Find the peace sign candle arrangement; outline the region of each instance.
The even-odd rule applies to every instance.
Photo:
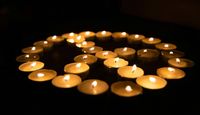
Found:
[[[194,62],[192,60],[184,58],[185,54],[184,52],[177,50],[177,46],[172,43],[162,43],[160,38],[149,37],[139,34],[130,34],[126,32],[112,32],[103,30],[105,31],[99,31],[96,33],[92,31],[73,32],[65,33],[60,36],[55,35],[47,37],[47,39],[34,42],[33,44],[34,46],[24,48],[21,50],[23,54],[16,57],[17,62],[21,63],[18,68],[21,72],[30,72],[27,78],[34,82],[40,82],[51,81],[52,85],[58,88],[71,88],[76,87],[78,91],[84,94],[89,95],[99,95],[109,91],[118,96],[123,97],[131,97],[139,95],[143,93],[143,88],[150,90],[158,90],[163,88],[167,86],[168,79],[181,79],[186,77],[186,73],[181,69],[185,68],[189,68],[194,66]],[[46,53],[47,53],[53,49],[53,45],[61,42],[74,47],[70,49],[75,51],[68,51],[64,52],[69,54],[70,56],[70,52],[79,51],[83,54],[76,55],[69,64],[67,62],[63,68],[64,75],[56,72],[56,71],[45,66],[45,63],[40,60],[42,58],[38,54],[42,53],[46,49],[50,49]],[[94,65],[102,71],[107,68],[108,69],[113,69],[113,76],[104,76],[107,77],[121,77],[117,81],[113,81],[111,84],[107,83],[108,81],[100,79],[103,75],[101,76],[91,75],[90,71],[95,71],[97,70],[92,70],[91,65]],[[158,59],[162,59],[166,62],[164,67],[158,67],[154,74],[147,74],[145,69],[138,66],[138,62],[145,62],[145,64],[153,64],[149,62],[162,61]],[[121,47],[116,47],[112,49],[108,49],[101,46],[97,43],[95,43],[96,39],[99,42],[103,42],[103,44],[108,44],[111,42],[117,44],[120,42],[127,42]],[[135,49],[133,47],[139,44],[144,44],[140,46]],[[101,66],[94,64],[98,62],[103,63]],[[91,78],[91,76],[95,76],[99,78]],[[123,46],[127,44],[128,42],[129,46]],[[126,78],[126,81],[121,80]]]

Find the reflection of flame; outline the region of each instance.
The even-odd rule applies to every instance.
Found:
[[[32,67],[36,66],[36,62],[32,62],[31,64],[31,68]]]
[[[55,35],[51,38],[55,40],[57,37],[56,35]]]
[[[135,38],[139,38],[139,35],[137,34],[136,33]]]
[[[127,92],[131,92],[133,90],[131,86],[129,85],[128,84],[125,88],[125,89]]]
[[[44,77],[44,73],[37,73],[37,77],[42,78],[40,77]]]
[[[89,56],[85,55],[84,54],[83,59],[85,59]]]
[[[97,85],[97,81],[96,80],[91,83],[92,88],[96,87]]]
[[[154,39],[155,38],[151,37],[147,40],[149,41],[153,41]]]
[[[104,51],[106,52],[103,52],[103,56],[104,56],[108,55],[108,51]]]
[[[169,47],[169,44],[164,44],[164,47],[167,48]]]
[[[88,35],[90,34],[90,31],[86,31],[85,34]]]
[[[46,44],[49,42],[45,41],[42,43]]]
[[[137,68],[136,64],[135,63],[132,67],[132,70],[130,71],[134,72]]]
[[[169,54],[173,54],[173,51],[170,51]]]
[[[81,63],[77,63],[76,66],[78,68],[82,67],[81,66]]]
[[[167,71],[174,72],[175,70],[175,69],[171,67],[166,68],[169,70]]]
[[[85,41],[81,43],[83,44],[81,45],[87,45],[87,42]]]
[[[149,77],[149,80],[154,83],[156,82],[156,78],[152,77]]]
[[[106,33],[106,31],[102,31],[101,34],[105,35]]]
[[[117,63],[120,59],[118,57],[114,59],[114,62]]]
[[[146,53],[147,51],[147,49],[144,49],[143,52]]]
[[[36,47],[32,47],[31,50],[36,50]]]
[[[68,81],[70,79],[70,75],[65,75],[63,79],[66,81]]]
[[[28,53],[27,55],[24,56],[27,58],[29,58],[30,57]]]
[[[121,35],[126,36],[127,33],[126,32],[122,32]]]
[[[95,49],[96,48],[92,47],[89,49],[91,51]]]
[[[72,32],[68,34],[70,35],[68,36],[74,36],[74,33]]]
[[[176,58],[176,62],[179,63],[180,63],[180,59],[178,58]]]
[[[123,51],[127,51],[127,49],[129,48],[125,47],[124,46]]]

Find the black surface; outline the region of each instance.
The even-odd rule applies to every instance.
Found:
[[[1,69],[1,78],[7,78],[6,81],[0,80],[3,87],[2,98],[4,100],[3,109],[8,113],[13,112],[19,114],[48,114],[52,113],[63,114],[75,113],[92,114],[135,114],[148,113],[155,114],[194,113],[198,112],[199,98],[199,84],[198,86],[199,78],[198,71],[199,67],[198,44],[199,30],[194,29],[172,24],[143,19],[137,17],[120,15],[116,14],[117,15],[85,16],[76,16],[70,17],[66,16],[56,17],[61,15],[50,16],[46,15],[40,19],[41,14],[38,10],[33,17],[26,16],[24,17],[19,15],[15,16],[12,13],[7,16],[4,22],[5,28],[2,29],[3,33],[2,35],[1,56],[2,60],[0,65]],[[64,90],[53,87],[50,82],[44,83],[36,83],[29,80],[27,78],[28,73],[23,73],[18,70],[19,63],[15,62],[16,57],[21,54],[21,49],[25,47],[30,46],[36,41],[46,39],[48,36],[56,34],[60,35],[64,33],[85,31],[86,30],[90,30],[95,32],[103,30],[108,30],[113,32],[118,31],[125,31],[129,33],[138,33],[147,36],[159,37],[165,42],[175,43],[180,50],[186,53],[185,57],[194,61],[196,65],[192,68],[186,69],[186,78],[179,80],[169,81],[167,87],[161,90],[144,90],[144,94],[136,97],[124,98],[116,96],[109,91],[102,95],[98,96],[90,96],[79,93],[76,89],[77,88]],[[58,60],[45,60],[48,61],[49,68],[56,69],[62,75],[63,66],[67,63],[72,61],[73,54],[65,48],[64,50],[57,50]],[[96,76],[101,77],[105,70],[98,70],[90,72],[91,77]],[[109,84],[112,80],[107,79]],[[70,59],[67,59],[68,54]]]

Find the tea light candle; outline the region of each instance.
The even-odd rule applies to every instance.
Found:
[[[144,75],[144,73],[143,69],[136,66],[136,64],[132,65],[134,66],[126,66],[118,68],[117,72],[121,77],[128,78],[135,78],[140,77]]]
[[[39,61],[28,61],[30,62],[26,62],[22,64],[19,66],[19,70],[25,72],[29,72],[33,71],[38,70],[44,67],[44,63]]]
[[[109,85],[104,81],[96,79],[91,79],[83,81],[80,85],[77,86],[79,87],[77,87],[79,91],[85,94],[92,95],[97,95],[102,94],[108,90],[109,89]]]
[[[117,42],[124,41],[125,41],[128,36],[128,33],[124,32],[114,32],[112,35],[113,40]]]
[[[104,61],[104,65],[109,68],[119,68],[125,66],[129,65],[128,64],[128,61],[125,60],[121,58],[117,57],[118,58],[109,58]]]
[[[120,81],[113,83],[111,86],[111,92],[112,92],[117,95],[119,96],[126,97],[131,97],[136,96],[140,94],[142,94],[143,90],[141,86],[138,85],[131,81]]]
[[[160,43],[162,41],[158,38],[155,38],[152,37],[148,38],[142,39],[142,43],[145,45],[150,46],[154,46],[156,44]]]
[[[76,45],[77,47],[82,48],[89,48],[95,46],[95,42],[89,41],[84,41],[80,43],[77,43]]]
[[[154,49],[141,49],[137,51],[137,56],[139,60],[144,61],[152,61],[157,60],[160,54],[158,50]]]
[[[93,40],[95,37],[96,36],[94,32],[90,31],[85,31],[78,33],[86,38],[86,40]]]
[[[42,70],[37,70],[33,72],[28,75],[28,79],[32,80],[33,81],[41,82],[50,80],[54,78],[55,76],[56,78],[57,72],[56,71],[48,69],[40,69]]]
[[[73,32],[69,32],[71,33],[66,33],[62,35],[63,38],[68,39],[73,39],[79,35]]]
[[[74,58],[75,63],[76,62],[83,62],[90,65],[96,62],[97,61],[97,57],[94,56],[89,54],[82,54],[77,56]]]
[[[125,47],[123,48],[117,48],[113,51],[121,58],[123,58],[129,60],[133,59],[135,55],[136,51],[136,50],[132,48]]]
[[[34,61],[39,60],[40,56],[39,58],[39,55],[35,54],[24,54],[19,56],[16,58],[17,63],[18,62],[23,62]]]
[[[82,80],[81,80],[80,76],[73,74],[64,74],[66,75],[61,75],[56,77],[52,80],[52,84],[56,87],[61,88],[71,88],[76,86],[80,84]]]
[[[53,35],[55,36],[49,36],[47,39],[48,42],[58,43],[63,42],[65,38],[62,38],[64,37]]]
[[[64,70],[66,73],[77,74],[85,73],[85,72],[89,71],[89,66],[87,64],[79,62],[77,62],[73,63],[67,64],[64,66]]]
[[[99,41],[106,41],[110,40],[110,38],[112,35],[113,34],[109,31],[100,31],[96,33],[96,36]]]
[[[80,43],[85,41],[85,37],[80,35],[76,36],[78,37],[73,38],[74,42],[76,43]]]
[[[173,50],[169,51],[161,51],[161,55],[164,61],[168,61],[168,59],[175,58],[179,58],[184,56],[186,54],[184,52],[177,50]]]
[[[89,48],[84,48],[81,50],[85,53],[94,54],[98,52],[103,51],[103,48],[98,46],[94,46]]]
[[[47,49],[52,47],[53,45],[53,43],[52,42],[44,41],[38,41],[33,44],[33,45],[41,47]]]
[[[173,50],[177,48],[176,45],[175,45],[171,43],[158,43],[160,44],[156,44],[155,47],[160,50]]]
[[[35,53],[39,53],[43,52],[43,48],[38,46],[34,46],[30,47],[27,47],[22,49],[22,52],[25,53],[32,53],[30,54]]]
[[[168,64],[174,67],[181,68],[183,68],[192,67],[194,64],[195,63],[191,60],[183,58],[172,58],[168,60]]]
[[[136,34],[132,34],[128,36],[127,39],[128,43],[131,44],[140,44],[143,38],[144,40],[145,36],[143,35]]]
[[[100,59],[103,60],[110,58],[118,57],[117,56],[117,54],[111,51],[100,51],[96,53],[95,56]]]
[[[155,75],[147,75],[139,77],[136,79],[136,83],[141,86],[148,89],[160,89],[164,88],[167,84],[167,81],[164,79]]]
[[[186,76],[184,75],[186,75],[184,71],[180,69],[172,67],[160,67],[162,68],[158,68],[157,71],[158,76],[168,79],[180,79],[184,77]]]

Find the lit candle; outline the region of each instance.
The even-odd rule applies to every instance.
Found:
[[[73,39],[75,43],[81,43],[85,41],[85,37],[80,35],[79,35],[74,38]]]
[[[53,43],[52,42],[44,41],[38,41],[33,44],[33,45],[41,47],[47,49],[52,47],[53,45]]]
[[[191,60],[183,58],[172,58],[168,60],[168,64],[174,67],[181,68],[183,68],[192,67],[194,64],[195,63]]]
[[[148,38],[142,39],[142,43],[147,46],[154,46],[156,44],[160,43],[162,41],[158,38],[155,38],[152,37]]]
[[[63,38],[68,39],[73,39],[79,35],[73,32],[69,32],[71,33],[66,33],[62,35]]]
[[[106,41],[110,40],[110,38],[112,34],[110,31],[100,31],[96,33],[96,36],[99,41]]]
[[[109,68],[119,68],[125,66],[129,65],[128,64],[128,61],[125,60],[121,58],[117,57],[118,58],[109,58],[104,61],[104,65]]]
[[[172,50],[168,51],[161,51],[161,55],[163,60],[167,62],[169,59],[174,58],[179,58],[184,56],[186,54],[184,52],[177,50]]]
[[[171,43],[158,43],[160,44],[156,44],[155,47],[160,50],[173,50],[177,48],[176,45],[175,45]]]
[[[57,72],[53,70],[47,69],[42,69],[34,71],[28,75],[28,77],[30,80],[39,82],[48,81],[54,78],[57,74]]]
[[[125,41],[128,36],[128,33],[124,32],[114,32],[112,35],[114,41],[118,42],[123,41]]]
[[[135,49],[126,47],[122,47],[124,48],[117,48],[113,51],[116,53],[117,53],[117,55],[121,58],[128,60],[130,60],[134,58],[136,51]]]
[[[65,38],[64,38],[60,36],[52,35],[54,36],[49,36],[47,39],[48,42],[58,43],[63,42]]]
[[[117,95],[119,96],[126,97],[131,97],[136,96],[140,94],[142,94],[143,90],[142,87],[141,87],[133,82],[131,81],[120,81],[113,83],[111,86],[111,92],[112,92]]]
[[[139,77],[136,79],[136,83],[141,86],[148,89],[160,89],[164,88],[167,84],[167,81],[164,79],[155,75],[147,75]]]
[[[78,33],[86,38],[86,40],[93,40],[95,37],[96,36],[94,32],[90,31],[85,31]]]
[[[35,54],[24,54],[19,56],[16,58],[17,63],[18,62],[23,62],[34,61],[39,60],[40,56],[39,58],[39,55]]]
[[[66,64],[64,67],[64,71],[67,73],[76,74],[80,74],[87,73],[89,70],[89,66],[87,64],[80,62],[76,62],[74,63]]]
[[[44,67],[44,63],[39,61],[30,61],[26,62],[22,64],[19,66],[19,70],[25,72],[29,72],[33,71],[38,70]]]
[[[34,46],[30,47],[27,47],[22,49],[22,52],[25,53],[32,53],[30,54],[35,53],[39,53],[43,52],[43,48],[38,46]]]
[[[84,41],[80,43],[77,43],[76,45],[77,47],[82,48],[89,48],[95,46],[95,42],[89,41]]]
[[[74,59],[75,62],[83,62],[90,65],[96,62],[97,61],[97,57],[89,54],[83,54],[76,56]]]
[[[117,56],[117,54],[111,51],[100,51],[96,53],[95,56],[100,59],[103,60],[110,58],[118,57]]]
[[[184,77],[186,76],[184,75],[186,75],[184,71],[180,69],[172,67],[160,67],[162,68],[158,68],[157,71],[158,76],[168,79],[180,79]]]
[[[143,69],[136,66],[136,64],[132,65],[134,66],[126,66],[118,68],[117,72],[121,77],[128,78],[135,78],[140,77],[144,75],[144,73]]]
[[[140,44],[143,38],[144,40],[145,36],[143,35],[136,34],[132,34],[128,36],[127,39],[129,44]]]
[[[103,48],[98,46],[94,46],[89,48],[84,48],[81,50],[85,53],[94,54],[98,52],[103,51]]]
[[[76,86],[80,84],[82,80],[81,80],[80,76],[73,74],[64,74],[66,75],[61,75],[56,77],[52,80],[52,84],[57,87],[60,88],[71,88]]]
[[[105,93],[109,88],[109,85],[104,81],[96,79],[88,79],[90,80],[86,80],[82,82],[82,83],[78,85],[78,90],[83,93],[89,95],[97,95]]]
[[[157,60],[160,54],[160,52],[158,50],[154,49],[141,49],[137,51],[137,56],[139,60],[143,61],[147,61],[150,62],[148,61],[153,61]]]

